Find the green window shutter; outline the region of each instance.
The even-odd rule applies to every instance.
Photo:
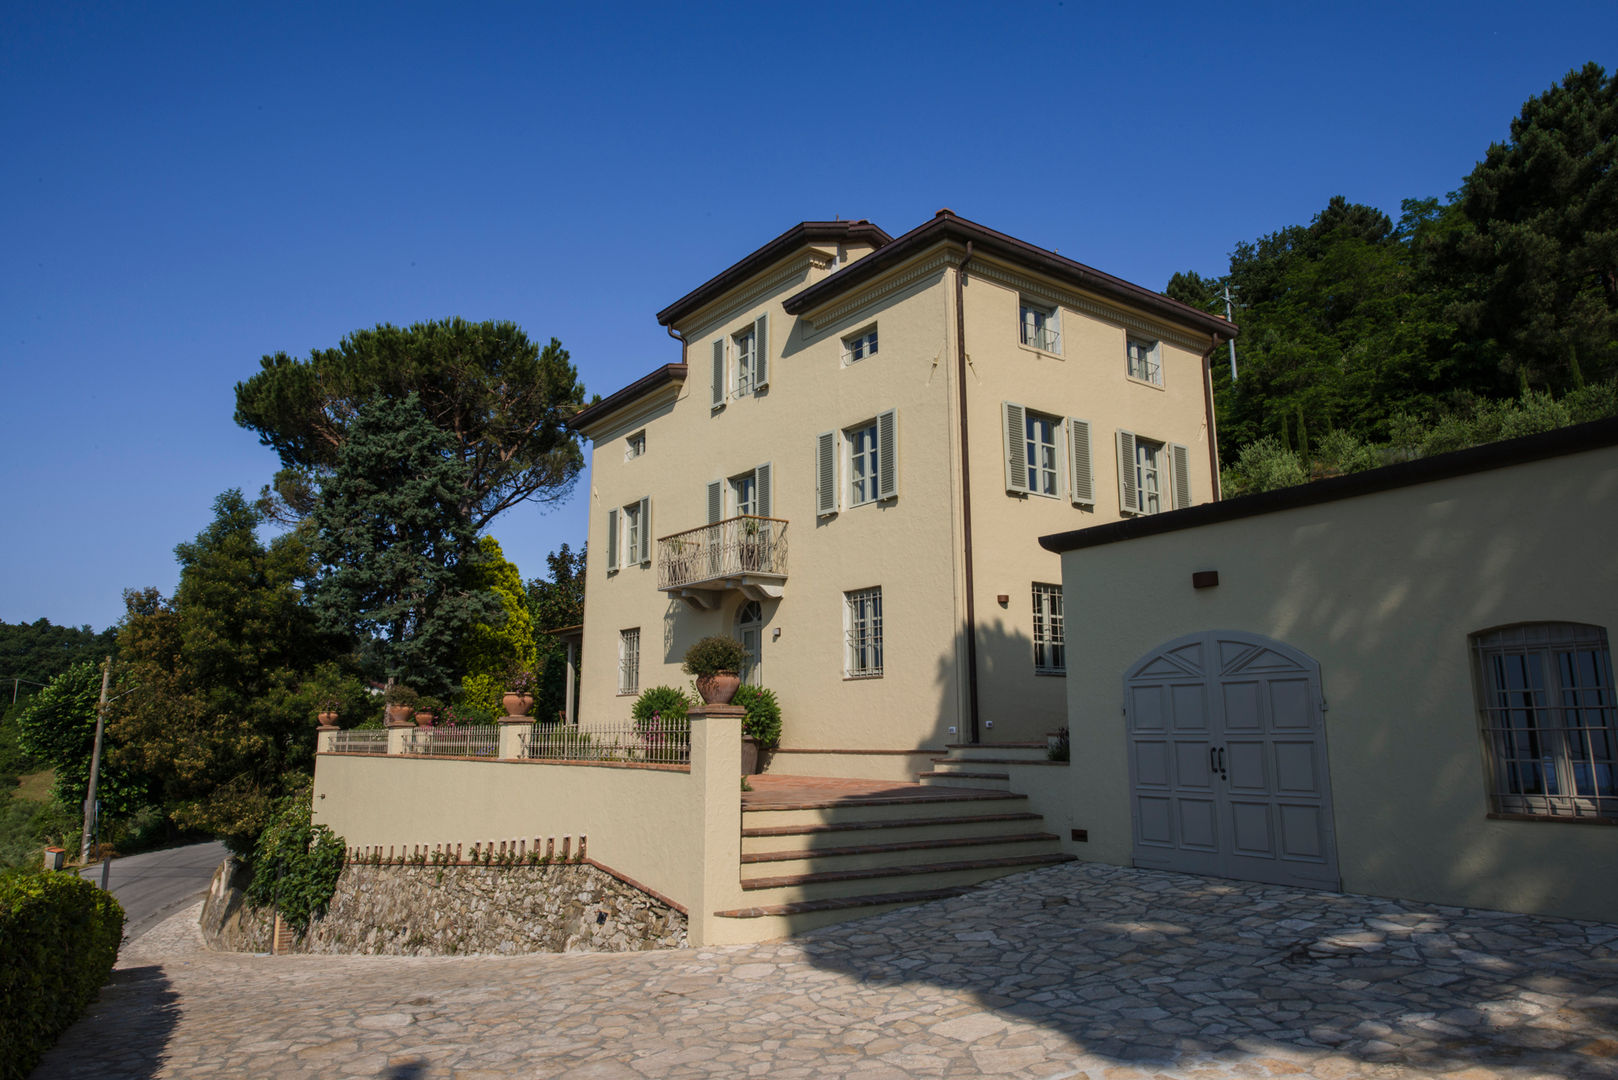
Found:
[[[615,508],[608,511],[607,534],[607,568],[609,572],[616,571],[619,567],[618,559],[619,539],[619,510]]]
[[[772,466],[769,462],[757,467],[755,471],[755,486],[757,505],[757,515],[763,517],[772,517],[773,504],[772,495]]]
[[[647,564],[651,561],[651,522],[650,497],[644,497],[640,502],[639,510],[640,530],[639,550],[636,556],[638,563]]]
[[[1189,507],[1191,502],[1190,468],[1188,448],[1183,445],[1172,443],[1170,447],[1173,472],[1173,506],[1177,509]]]
[[[1093,506],[1095,501],[1090,429],[1089,421],[1070,417],[1067,422],[1069,435],[1070,489],[1072,503],[1083,506]]]
[[[707,508],[708,524],[715,524],[723,518],[723,481],[716,480],[709,483],[707,490]]]
[[[838,508],[837,474],[837,435],[835,431],[821,433],[816,440],[816,516],[824,516],[835,514]]]
[[[725,351],[726,347],[724,338],[713,341],[712,390],[712,398],[711,409],[716,410],[724,407],[726,396],[726,362]]]
[[[769,363],[770,357],[768,327],[768,313],[761,313],[755,323],[754,343],[755,347],[755,375],[754,380],[755,390],[768,385]]]
[[[887,410],[876,417],[878,465],[877,476],[877,500],[889,500],[897,498],[897,410]]]
[[[1140,510],[1136,478],[1135,445],[1135,435],[1131,432],[1120,430],[1116,434],[1117,446],[1120,510],[1123,514],[1138,514]]]
[[[1004,444],[1006,467],[1006,487],[1008,491],[1024,493],[1029,491],[1026,454],[1026,411],[1024,406],[1009,402],[1002,402]]]

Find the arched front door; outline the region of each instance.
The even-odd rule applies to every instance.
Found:
[[[735,633],[748,655],[747,667],[741,674],[744,682],[754,685],[762,685],[762,646],[764,621],[761,602],[754,600],[745,601],[738,609],[735,618]]]
[[[1135,864],[1139,866],[1330,890],[1339,888],[1318,664],[1308,656],[1278,642],[1245,632],[1211,631],[1186,636],[1155,649],[1129,669],[1124,678]]]

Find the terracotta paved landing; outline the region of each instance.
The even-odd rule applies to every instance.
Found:
[[[753,790],[741,793],[743,810],[784,809],[809,809],[852,803],[900,803],[968,799],[1003,799],[1019,797],[1000,790],[930,786],[905,782],[767,774],[750,776],[748,780]]]

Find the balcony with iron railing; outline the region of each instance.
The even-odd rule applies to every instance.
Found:
[[[725,592],[736,590],[753,600],[779,599],[787,576],[787,520],[749,515],[741,515],[657,539],[658,588],[705,610],[717,607]]]

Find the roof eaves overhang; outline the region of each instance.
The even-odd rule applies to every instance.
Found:
[[[688,366],[683,363],[672,363],[661,366],[642,378],[582,410],[567,421],[568,428],[589,437],[589,430],[619,411],[656,392],[672,385],[677,387],[683,383],[688,373]]]
[[[1270,491],[1041,537],[1038,543],[1048,551],[1060,553],[1321,504],[1419,484],[1610,447],[1618,444],[1618,418],[1607,418],[1573,426]]]
[[[845,243],[864,242],[879,250],[893,239],[881,228],[867,221],[806,221],[798,224],[693,290],[658,313],[657,321],[664,326],[671,326],[775,263],[804,247],[818,243]]]
[[[1173,324],[1193,328],[1223,341],[1236,337],[1238,329],[1233,323],[1169,297],[944,211],[931,220],[784,300],[786,313],[797,315],[819,309],[847,291],[868,282],[937,245],[972,243],[975,250],[1031,269],[1068,285],[1141,310]]]

